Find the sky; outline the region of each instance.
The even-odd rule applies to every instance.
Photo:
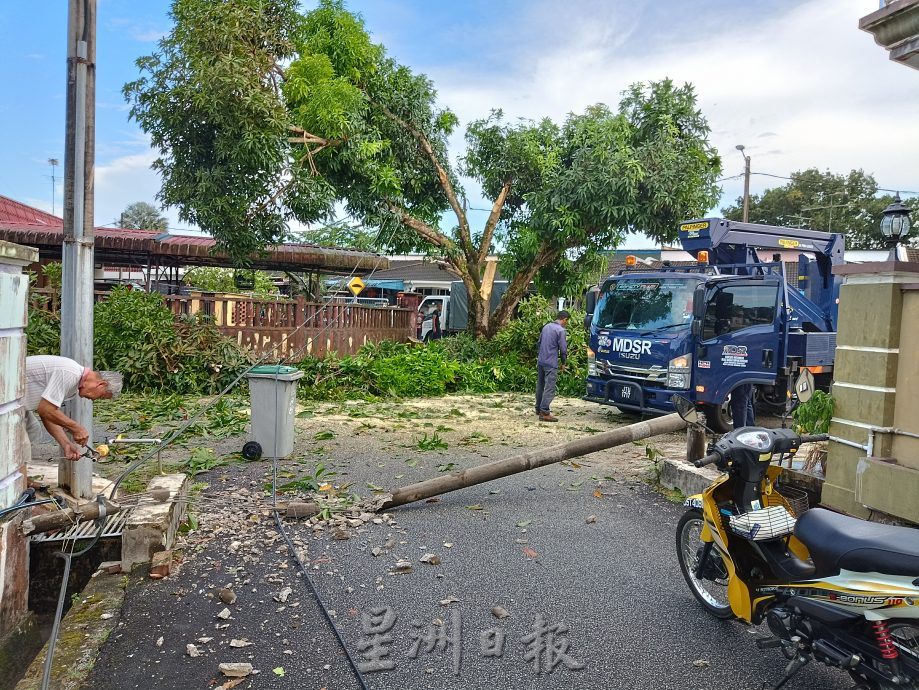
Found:
[[[562,119],[599,101],[615,106],[629,83],[667,78],[695,85],[700,107],[712,127],[711,140],[724,158],[721,208],[742,195],[743,157],[734,147],[742,143],[751,159],[751,193],[785,183],[780,177],[811,166],[841,174],[858,167],[874,175],[882,188],[919,191],[919,72],[892,62],[870,34],[858,30],[858,19],[878,8],[878,0],[579,0],[469,0],[447,3],[424,0],[346,0],[347,9],[361,13],[371,34],[396,60],[431,77],[442,103],[458,114],[462,126],[500,107],[511,117]],[[66,2],[0,2],[0,34],[4,40],[0,106],[0,194],[61,215],[63,180],[59,164],[52,199],[52,157],[63,162],[66,76]],[[98,0],[95,225],[113,225],[123,208],[134,201],[154,202],[161,183],[149,166],[156,157],[147,137],[131,119],[121,93],[122,84],[137,78],[136,58],[152,53],[171,25],[167,0]],[[467,186],[473,207],[487,207],[471,183]],[[171,228],[185,228],[174,209],[165,209]],[[453,158],[461,155],[462,127],[450,147]],[[484,224],[486,211],[472,213],[472,223]],[[647,246],[643,238],[631,238],[625,247]]]

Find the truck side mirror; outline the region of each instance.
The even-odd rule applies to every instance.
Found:
[[[701,321],[704,316],[705,308],[705,289],[703,285],[694,289],[693,300],[693,307],[692,311],[694,320],[698,320]]]
[[[598,299],[599,292],[596,289],[592,288],[587,290],[585,297],[585,308],[588,316],[592,316],[595,310]]]
[[[704,286],[699,286],[694,291],[693,295],[692,312],[693,318],[691,328],[692,335],[698,337],[701,333],[706,304],[705,297],[706,292]]]

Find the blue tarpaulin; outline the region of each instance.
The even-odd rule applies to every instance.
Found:
[[[405,289],[404,280],[377,280],[370,278],[362,278],[365,287],[389,290],[401,291]],[[339,278],[326,280],[327,284],[334,284],[342,283],[346,282]]]

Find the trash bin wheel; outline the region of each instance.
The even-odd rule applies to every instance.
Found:
[[[251,441],[244,444],[241,453],[245,459],[251,461],[258,460],[262,455],[262,446],[257,442]]]

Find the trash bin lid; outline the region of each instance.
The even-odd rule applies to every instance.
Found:
[[[280,365],[262,365],[251,368],[246,374],[246,378],[265,378],[289,381],[298,379],[303,376],[303,372],[296,367]]]
[[[289,374],[299,370],[295,367],[282,365],[260,365],[249,370],[248,374],[258,374],[262,375]]]

